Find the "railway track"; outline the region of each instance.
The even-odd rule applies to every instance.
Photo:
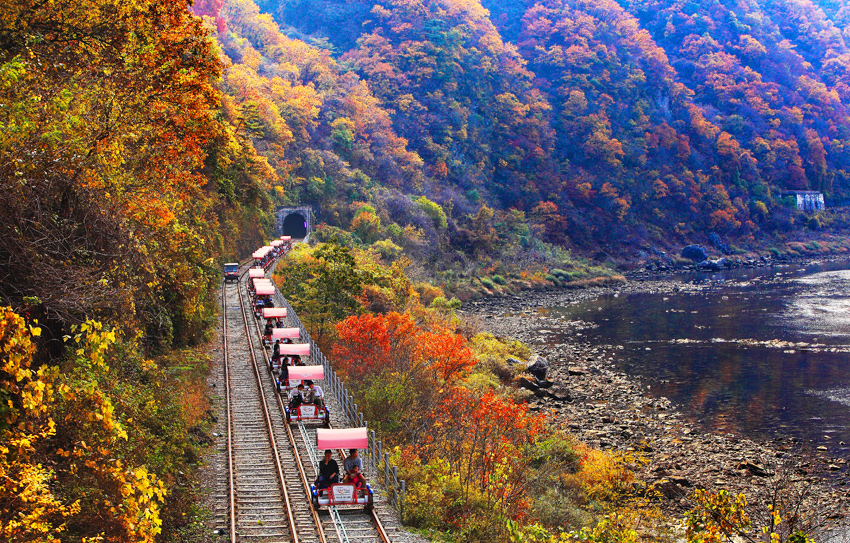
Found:
[[[253,342],[239,284],[223,286],[223,344],[225,360],[225,386],[227,422],[229,489],[229,533],[231,542],[300,542],[289,504],[289,500],[278,452],[278,443],[270,427],[271,415],[266,406]]]
[[[229,521],[230,542],[266,542],[288,541],[306,543],[336,541],[343,543],[390,542],[389,538],[374,511],[346,510],[315,511],[310,503],[309,484],[316,476],[315,428],[288,425],[285,420],[283,400],[275,393],[274,383],[260,337],[260,328],[249,308],[245,282],[240,280],[237,284],[222,287],[226,397],[229,486]]]

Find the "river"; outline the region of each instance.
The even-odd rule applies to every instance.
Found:
[[[730,432],[756,439],[792,438],[817,446],[826,445],[835,456],[850,458],[850,388],[850,262],[731,271],[712,275],[701,274],[681,275],[674,279],[686,284],[701,283],[705,288],[695,291],[689,289],[663,294],[630,293],[610,294],[586,302],[544,310],[554,316],[590,324],[582,329],[582,339],[597,344],[621,346],[616,361],[622,371],[643,377],[651,386],[650,394],[668,397],[690,418],[709,431]],[[574,331],[565,331],[551,340],[570,341]]]

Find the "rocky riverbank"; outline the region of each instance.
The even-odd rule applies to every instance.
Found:
[[[695,420],[690,420],[667,399],[652,395],[652,380],[631,377],[615,369],[615,361],[621,348],[615,345],[593,345],[584,340],[582,330],[590,325],[579,321],[566,321],[537,310],[593,299],[607,293],[693,291],[712,287],[704,283],[678,283],[655,276],[651,280],[631,281],[623,286],[569,291],[552,291],[526,296],[495,298],[470,303],[460,312],[482,329],[497,335],[524,341],[549,362],[548,383],[535,383],[534,379],[524,381],[524,387],[533,389],[532,409],[553,414],[555,419],[588,444],[607,450],[640,453],[648,462],[638,470],[641,478],[664,497],[664,506],[672,514],[679,515],[692,506],[688,498],[695,488],[723,489],[746,493],[752,501],[779,486],[790,492],[805,488],[809,489],[808,507],[819,512],[818,519],[848,519],[850,492],[847,459],[828,447],[810,447],[785,438],[769,442],[756,442],[725,431],[708,431]],[[559,337],[566,337],[565,342],[552,342],[556,331]]]

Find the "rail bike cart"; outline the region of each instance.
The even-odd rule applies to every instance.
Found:
[[[275,328],[280,328],[283,318],[286,318],[287,314],[286,308],[279,308],[276,307],[272,308],[264,308],[261,315],[266,322],[266,329],[271,323],[273,332]],[[274,337],[273,334],[263,335],[263,342],[266,347],[270,347],[274,340],[279,338]]]
[[[343,506],[361,506],[370,511],[373,507],[373,492],[370,485],[366,484],[365,488],[357,489],[354,484],[338,483],[323,489],[317,489],[315,484],[311,484],[311,498],[313,507],[318,511],[321,507],[336,508]],[[317,429],[317,451],[343,449],[368,449],[368,428],[331,429]]]
[[[273,282],[267,278],[253,278],[250,282],[251,287],[251,291],[255,292],[257,286],[261,285],[270,286],[274,288]]]
[[[255,298],[253,304],[255,317],[259,319],[262,314],[262,309],[274,307],[274,303],[272,300],[275,290],[273,286],[264,284],[256,285],[255,283]]]
[[[268,337],[269,341],[267,347],[272,348],[276,340],[283,340],[281,343],[281,348],[295,343],[295,341],[300,339],[300,328],[288,328],[274,327]],[[272,366],[273,371],[279,370],[280,364],[278,363]],[[282,357],[289,355],[284,355],[282,349],[280,353]],[[279,310],[279,308],[274,308],[275,310]]]
[[[310,355],[310,345],[302,343],[281,343],[280,348],[281,361],[271,369],[279,374],[283,363],[283,359],[288,357],[295,356],[304,357]],[[292,388],[297,386],[299,381],[297,381],[291,387],[287,380],[276,379],[276,388],[279,393],[289,392]],[[291,375],[293,367],[304,367],[304,365],[296,366],[289,364],[288,369]],[[280,329],[283,330],[299,330],[297,329]]]
[[[280,240],[284,242],[282,247],[284,254],[288,253],[291,250],[292,246],[291,240],[291,236],[280,236]]]
[[[257,279],[252,279],[250,283],[252,287],[249,291],[253,294],[255,302],[259,296],[257,293],[257,289],[261,287],[265,290],[272,289],[272,293],[274,293],[274,286],[270,279],[259,278]],[[260,309],[274,307],[273,297],[269,297],[263,300],[265,301],[261,304]],[[260,315],[254,314],[259,320]]]
[[[273,247],[270,245],[263,247],[269,250],[264,258],[263,267],[267,272],[270,269],[276,258],[276,254]]]
[[[287,423],[294,421],[301,423],[319,423],[326,428],[330,426],[330,419],[328,407],[323,403],[321,408],[314,404],[307,404],[303,403],[294,408],[285,407]],[[324,379],[324,367],[320,366],[289,366],[289,378],[286,390],[291,390],[306,380],[311,380],[315,381]],[[280,385],[280,379],[276,381]],[[283,386],[279,389],[283,392]]]
[[[252,254],[252,259],[253,257],[255,267],[259,267],[265,269],[267,264],[268,256],[272,249],[271,246],[264,246],[257,250]]]
[[[270,244],[273,248],[272,252],[272,256],[276,258],[282,254],[284,249],[284,241],[279,239],[271,242]]]
[[[265,270],[262,268],[255,268],[257,267],[248,269],[248,277],[247,288],[249,292],[253,295],[254,291],[254,280],[256,279],[265,278]]]
[[[247,284],[247,289],[252,298],[256,295],[255,290],[258,280],[260,283],[271,284],[269,281],[262,278],[250,278]]]
[[[239,263],[224,263],[224,282],[239,281]]]

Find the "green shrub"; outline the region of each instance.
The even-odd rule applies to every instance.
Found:
[[[404,230],[399,225],[395,223],[391,223],[385,227],[386,234],[390,236],[393,240],[398,241],[402,241],[404,234]]]
[[[574,281],[580,278],[584,275],[581,271],[577,270],[567,271],[560,269],[554,268],[549,271],[549,274],[557,278],[559,281],[564,282]],[[603,268],[596,268],[601,270]]]
[[[364,204],[357,209],[354,214],[355,217],[359,215],[364,212],[368,212],[374,215],[378,214],[377,213],[376,209],[371,205],[367,204]]]
[[[449,300],[442,296],[437,296],[431,303],[432,308],[444,310],[457,309],[461,307],[462,303],[458,298],[453,297]]]
[[[426,214],[431,218],[434,223],[434,226],[439,229],[443,229],[447,228],[447,217],[442,207],[438,204],[430,200],[424,196],[422,196],[415,200],[415,201]]]
[[[480,279],[481,282],[483,286],[484,286],[490,290],[495,290],[496,286],[492,280],[486,277]]]
[[[398,257],[402,253],[402,248],[389,239],[374,242],[372,245],[382,257],[387,260],[392,260]]]
[[[506,285],[507,283],[506,279],[500,275],[494,275],[492,278],[493,282],[500,285]]]

